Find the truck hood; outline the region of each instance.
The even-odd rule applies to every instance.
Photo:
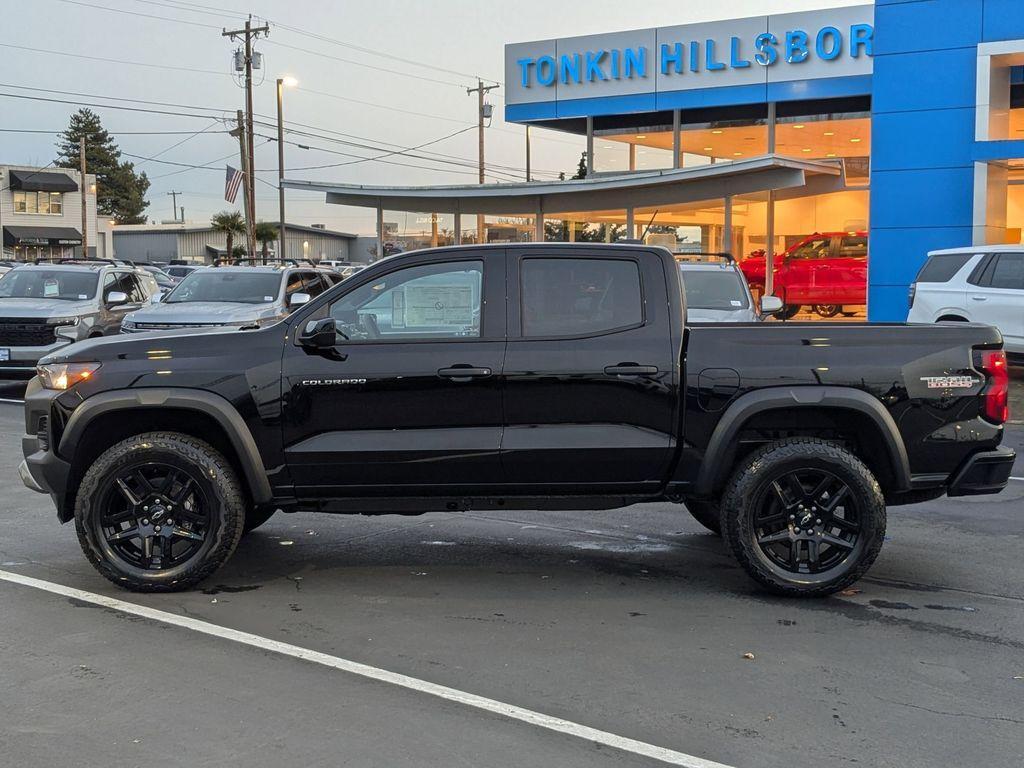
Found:
[[[0,303],[0,316],[22,318],[43,318],[76,316],[93,313],[97,310],[94,301],[71,301],[56,299],[30,298],[1,298]]]
[[[129,314],[125,319],[135,323],[181,324],[186,325],[211,324],[239,325],[256,321],[277,318],[280,314],[278,308],[273,303],[261,304],[246,304],[223,302],[180,302],[182,303],[152,304]]]
[[[733,310],[697,309],[686,308],[686,322],[713,323],[721,323],[758,322],[758,317],[752,308]]]

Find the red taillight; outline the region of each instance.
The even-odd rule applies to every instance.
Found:
[[[1003,424],[1009,419],[1008,397],[1009,393],[1009,374],[1007,366],[1007,358],[1004,350],[977,350],[976,355],[976,366],[986,374],[987,382],[981,394],[983,400],[982,413],[985,419],[995,424]]]

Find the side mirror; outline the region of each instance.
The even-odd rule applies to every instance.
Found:
[[[312,297],[308,293],[300,292],[296,292],[289,297],[288,302],[288,306],[291,310],[297,308],[310,302]]]
[[[773,295],[766,295],[761,297],[760,304],[761,313],[765,315],[772,315],[782,310],[784,305],[782,299]]]
[[[298,336],[299,343],[306,347],[321,349],[332,348],[336,345],[337,339],[336,320],[331,317],[308,321]]]
[[[112,291],[107,294],[106,301],[107,304],[113,306],[127,303],[128,297],[126,293],[119,291]]]
[[[163,298],[164,294],[164,290],[160,290],[151,295],[150,300],[151,304],[157,304],[161,302]]]

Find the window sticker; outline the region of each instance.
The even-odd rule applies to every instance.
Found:
[[[392,328],[406,328],[406,317],[405,288],[396,290],[392,294]]]
[[[53,279],[44,280],[43,291],[43,297],[50,298],[58,296],[60,293],[58,280]]]
[[[271,302],[275,299],[274,298],[273,296],[264,296],[263,299],[264,302]]]
[[[413,285],[406,288],[405,320],[407,327],[465,326],[472,322],[472,287],[467,285],[435,286],[417,286]]]
[[[88,295],[86,294],[78,294],[78,299],[80,300],[84,300],[88,299]]]
[[[730,300],[730,304],[733,306],[737,307],[741,307],[742,306],[742,302],[738,300]]]

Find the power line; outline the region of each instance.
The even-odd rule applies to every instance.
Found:
[[[119,135],[194,135],[194,131],[120,131],[113,129],[104,129],[107,133]],[[9,133],[40,134],[44,134],[59,135],[65,133],[67,129],[50,130],[34,129],[0,128],[0,132]],[[229,133],[225,130],[213,132],[212,136],[217,133]]]
[[[188,72],[231,77],[231,73],[224,71],[211,70],[163,64],[157,64],[111,58],[28,46],[0,42],[0,47],[4,47],[18,50],[83,59],[122,65],[137,66],[174,71]]]
[[[209,120],[211,116],[207,114],[203,115],[133,107],[105,104],[100,104],[92,102],[76,101],[18,94],[0,93],[0,97],[55,103],[68,104],[76,106],[86,106],[134,112],[165,115],[181,117],[199,118]]]
[[[59,2],[111,12],[113,12],[165,21],[170,21],[183,24],[213,29],[219,29],[219,27],[212,25],[191,21],[160,16],[99,5],[78,0],[56,0]]]
[[[228,110],[218,107],[209,107],[134,98],[102,95],[59,89],[48,89],[35,86],[27,86],[15,84],[0,83],[0,87],[44,93],[55,93],[59,94],[126,102],[198,110],[222,113]]]

